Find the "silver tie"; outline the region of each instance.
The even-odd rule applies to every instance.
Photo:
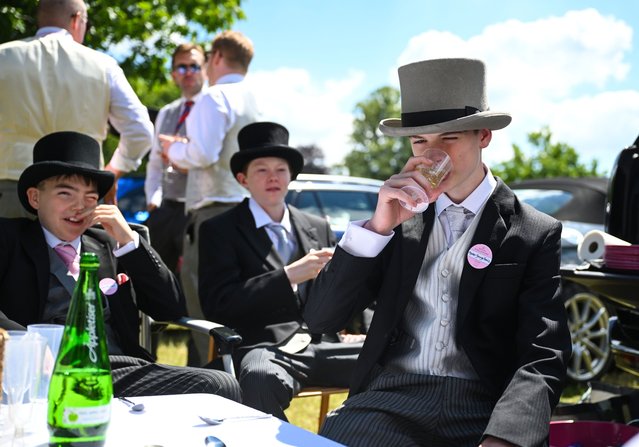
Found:
[[[448,245],[450,247],[461,237],[470,224],[474,216],[472,212],[463,207],[451,205],[446,208],[445,213],[449,225],[450,235]]]
[[[267,228],[271,229],[276,236],[277,240],[277,246],[275,247],[280,257],[284,263],[288,263],[292,253],[292,251],[288,232],[284,226],[280,224],[276,223],[269,223]]]

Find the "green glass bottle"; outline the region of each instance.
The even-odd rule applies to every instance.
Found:
[[[107,345],[102,303],[103,298],[99,286],[97,272],[100,263],[95,253],[82,253],[80,263],[80,274],[73,293],[60,347],[49,388],[48,401],[48,422],[50,437],[49,445],[69,447],[103,447],[110,418],[113,389]]]

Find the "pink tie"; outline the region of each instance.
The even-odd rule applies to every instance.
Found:
[[[54,249],[63,261],[67,267],[69,272],[73,275],[79,274],[79,263],[77,258],[77,254],[75,250],[72,245],[66,244],[58,244]]]

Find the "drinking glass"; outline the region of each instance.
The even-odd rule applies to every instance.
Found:
[[[441,182],[452,169],[452,162],[447,153],[439,149],[428,149],[422,155],[433,163],[425,163],[417,165],[416,170],[422,174],[432,188],[438,187]],[[414,207],[401,200],[398,202],[405,208],[412,212],[420,213],[426,210],[429,205],[429,199],[427,194],[421,187],[409,185],[400,188],[409,194],[418,204]]]
[[[47,400],[49,385],[51,378],[63,332],[65,326],[57,324],[32,324],[27,326],[28,333],[36,333],[43,337],[46,342],[43,347],[42,359],[41,380],[38,389],[36,400]]]
[[[34,333],[10,331],[10,337],[5,342],[2,383],[3,398],[8,410],[9,420],[15,437],[22,436],[25,432],[26,426],[30,422],[32,410],[40,382],[42,365],[42,354],[44,350],[44,338]]]

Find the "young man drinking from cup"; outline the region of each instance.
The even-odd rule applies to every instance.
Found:
[[[382,120],[379,128],[385,135],[410,138],[414,156],[380,188],[377,210],[369,221],[351,223],[332,258],[315,281],[303,313],[311,331],[328,331],[339,327],[351,316],[376,299],[376,311],[353,376],[349,400],[328,416],[320,434],[352,447],[400,445],[457,446],[541,446],[547,441],[550,417],[562,391],[571,344],[563,303],[558,295],[561,223],[520,202],[511,190],[482,163],[482,153],[492,140],[492,131],[506,127],[511,119],[508,114],[489,111],[486,95],[484,62],[471,59],[435,59],[399,67],[402,118]],[[422,153],[431,148],[443,149],[451,158],[452,170],[434,190],[415,168],[425,162]],[[400,200],[415,207],[416,201],[400,188],[411,185],[423,188],[434,203],[423,213],[414,213],[400,206]]]

